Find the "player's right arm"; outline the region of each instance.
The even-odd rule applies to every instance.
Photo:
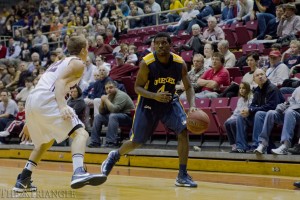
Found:
[[[140,64],[140,68],[138,72],[134,87],[137,94],[142,96],[146,98],[153,99],[157,101],[165,103],[169,102],[172,98],[172,97],[171,93],[167,92],[168,91],[162,92],[156,92],[158,93],[151,92],[147,90],[144,88],[148,81],[149,69],[143,59]]]
[[[75,59],[72,59],[65,71],[59,76],[55,83],[55,97],[58,104],[59,109],[64,119],[72,118],[74,114],[74,111],[68,106],[67,105],[67,101],[65,100],[66,90],[67,85],[72,82],[77,80],[77,79],[81,77],[84,70],[84,65],[83,61]]]

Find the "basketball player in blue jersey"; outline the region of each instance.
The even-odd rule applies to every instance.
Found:
[[[182,80],[185,88],[187,97],[190,107],[190,113],[196,110],[194,101],[195,97],[194,91],[187,74],[187,66],[181,57],[170,52],[171,38],[167,33],[158,33],[154,39],[154,43],[155,51],[145,56],[141,62],[140,67],[135,84],[135,90],[139,97],[131,132],[130,140],[125,142],[118,150],[111,151],[108,155],[108,158],[102,163],[101,170],[103,174],[108,175],[111,171],[116,162],[120,159],[120,156],[126,154],[131,151],[140,146],[147,141],[152,134],[160,120],[166,127],[175,132],[178,136],[179,172],[174,185],[184,187],[197,187],[197,185],[187,173],[187,164],[189,149],[189,143],[186,125],[186,115],[179,101],[178,95],[175,92],[175,86],[177,82]]]

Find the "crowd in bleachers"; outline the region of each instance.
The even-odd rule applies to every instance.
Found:
[[[221,138],[227,133],[233,152],[245,152],[260,147],[259,152],[264,152],[268,144],[261,147],[257,133],[253,134],[254,145],[250,147],[243,146],[237,138],[249,131],[237,130],[239,116],[248,117],[249,126],[255,126],[256,112],[249,111],[245,114],[245,107],[260,107],[269,102],[257,100],[261,95],[265,82],[274,86],[284,95],[293,95],[297,106],[297,100],[300,73],[300,43],[298,39],[300,32],[300,17],[297,8],[298,4],[287,0],[278,1],[266,0],[224,0],[220,1],[202,0],[145,0],[141,1],[123,0],[24,0],[11,7],[2,8],[0,14],[0,88],[1,92],[0,115],[0,143],[9,143],[9,138],[18,135],[11,129],[11,124],[18,127],[16,133],[22,127],[25,119],[18,119],[17,112],[23,112],[22,104],[41,76],[53,62],[68,57],[67,45],[69,37],[82,34],[88,39],[89,55],[83,77],[78,87],[71,90],[68,104],[74,107],[75,111],[85,123],[88,130],[92,129],[93,117],[98,115],[102,96],[106,94],[105,84],[111,80],[116,81],[118,89],[125,91],[134,101],[137,96],[133,89],[134,82],[140,60],[149,53],[154,51],[153,36],[158,32],[166,31],[170,33],[173,43],[172,51],[182,56],[190,70],[189,75],[196,94],[196,101],[211,118],[211,125],[204,135],[217,135]],[[263,69],[267,80],[262,84],[252,76],[256,69]],[[178,83],[176,88],[182,102],[186,104],[182,83]],[[276,105],[258,111],[267,113],[283,103],[279,100]],[[292,146],[292,140],[283,145],[287,148]],[[115,145],[120,141],[108,141]],[[256,105],[252,102],[252,91]],[[171,131],[163,130],[166,135]],[[218,106],[219,101],[224,103]],[[159,132],[163,129],[160,125]]]

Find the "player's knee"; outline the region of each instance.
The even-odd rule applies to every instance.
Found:
[[[83,137],[87,139],[89,136],[88,132],[83,128],[80,128],[76,130],[72,135],[74,135],[74,137]]]
[[[182,140],[187,138],[188,134],[187,135],[187,130],[185,129],[179,134],[178,135],[178,140]]]

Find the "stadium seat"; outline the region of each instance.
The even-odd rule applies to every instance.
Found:
[[[201,109],[204,108],[208,108],[210,105],[210,99],[208,98],[197,98],[196,97],[195,102],[196,107]]]
[[[240,47],[242,46],[252,39],[252,37],[249,33],[246,27],[242,26],[238,27],[235,28],[236,37],[237,41],[236,39],[236,44]]]
[[[236,41],[236,37],[232,31],[231,29],[223,29],[225,35],[225,39],[229,42],[229,48],[232,49],[237,48]]]
[[[238,76],[240,77],[236,77],[233,79],[233,83],[234,82],[238,84],[240,84],[243,78],[243,76]]]
[[[193,55],[193,51],[191,50],[189,51],[182,51],[180,55],[183,59],[185,62],[190,63],[192,62]]]
[[[239,97],[231,97],[229,104],[229,108],[230,107],[232,112],[236,109],[237,105],[237,104]]]

